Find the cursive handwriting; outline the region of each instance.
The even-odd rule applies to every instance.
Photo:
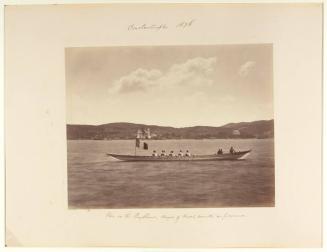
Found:
[[[168,29],[168,26],[166,24],[154,25],[156,24],[150,25],[145,24],[139,25],[132,24],[128,26],[128,31],[146,30],[157,30],[157,31],[161,30]]]
[[[146,220],[151,221],[169,221],[175,223],[185,220],[204,220],[223,221],[243,218],[246,216],[243,214],[237,214],[225,213],[221,214],[217,213],[203,214],[156,214],[147,212],[147,213],[134,212],[123,213],[119,213],[107,212],[106,216],[104,216],[108,219],[132,219],[142,221]]]
[[[167,24],[139,24],[141,25],[134,24],[130,24],[127,28],[128,31],[149,31],[153,30],[157,31],[161,31],[169,29],[170,25],[169,27]],[[195,20],[196,19],[191,19],[191,20],[179,22],[174,27],[177,29],[185,29],[190,27],[194,24]]]
[[[192,24],[196,21],[193,19],[189,21],[184,21],[176,25],[177,28],[181,28],[184,29],[192,26]]]

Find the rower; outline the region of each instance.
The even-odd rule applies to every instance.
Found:
[[[183,157],[184,155],[181,149],[178,154],[179,157]]]
[[[157,150],[153,150],[152,156],[157,157],[158,155],[156,151]]]
[[[187,149],[185,156],[190,157],[191,155],[189,151]]]
[[[230,151],[231,154],[234,154],[235,152],[234,148],[232,147],[234,146],[231,146]]]
[[[166,156],[165,150],[162,150],[161,155],[162,156]]]
[[[174,155],[174,151],[171,151],[169,155],[171,157],[175,156]]]

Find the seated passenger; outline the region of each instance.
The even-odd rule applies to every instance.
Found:
[[[157,157],[158,155],[155,149],[152,154],[152,156],[153,156]]]
[[[166,156],[165,150],[162,150],[161,155],[162,156]]]
[[[189,151],[187,149],[185,156],[190,157],[191,155]]]
[[[171,151],[169,155],[171,157],[175,156],[174,155],[174,151]]]
[[[183,157],[184,155],[181,149],[178,154],[179,157]]]

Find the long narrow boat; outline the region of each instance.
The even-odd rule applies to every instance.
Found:
[[[196,155],[179,157],[177,156],[173,157],[167,156],[148,156],[128,155],[124,155],[107,153],[107,155],[119,160],[127,162],[148,161],[154,162],[155,161],[212,161],[233,160],[237,160],[244,159],[250,154],[251,150],[246,150],[248,151],[243,151],[232,153],[234,154],[228,153],[224,154],[202,155]]]

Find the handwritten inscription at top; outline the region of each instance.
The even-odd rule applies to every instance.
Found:
[[[184,29],[192,26],[195,21],[193,18],[192,20],[188,21],[184,21],[180,23],[179,22],[176,26],[176,28],[179,28]]]
[[[184,21],[180,22],[172,26],[170,26],[166,24],[140,24],[142,25],[132,24],[127,27],[128,32],[129,31],[160,31],[167,30],[172,28],[179,29],[185,29],[189,28],[194,24],[195,20],[194,19],[190,19],[192,20]]]

